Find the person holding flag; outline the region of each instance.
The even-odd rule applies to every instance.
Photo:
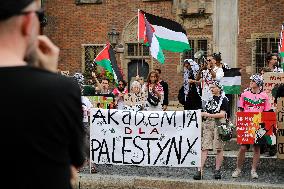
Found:
[[[100,66],[104,69],[112,74],[115,81],[118,85],[118,81],[123,80],[123,76],[117,64],[114,51],[110,43],[107,43],[105,47],[97,56],[93,62]]]

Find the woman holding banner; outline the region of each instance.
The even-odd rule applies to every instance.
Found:
[[[224,143],[220,138],[217,130],[216,123],[219,119],[226,117],[226,113],[229,109],[228,105],[228,101],[227,97],[223,94],[223,89],[220,83],[214,80],[209,86],[210,89],[213,95],[205,104],[204,112],[201,113],[202,117],[202,126],[201,149],[202,150],[201,157],[201,166],[196,173],[193,178],[196,180],[201,180],[203,176],[203,170],[208,154],[208,150],[216,149],[217,152],[215,169],[214,176],[215,179],[221,179],[221,175],[220,170],[222,164],[223,158],[223,149]]]

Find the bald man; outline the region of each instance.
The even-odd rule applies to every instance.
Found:
[[[0,96],[0,106],[2,110],[1,119],[1,154],[3,177],[2,185],[13,177],[16,181],[8,184],[11,188],[32,189],[67,189],[71,188],[71,181],[76,173],[76,168],[79,168],[84,163],[83,148],[84,135],[82,121],[82,109],[80,91],[78,84],[66,77],[57,74],[57,65],[59,50],[47,37],[39,35],[40,23],[43,17],[43,13],[40,9],[40,0],[1,0],[0,5],[0,86],[1,91]]]

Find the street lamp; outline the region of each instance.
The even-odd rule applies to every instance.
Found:
[[[112,29],[109,33],[108,31],[108,38],[110,43],[114,49],[115,52],[118,53],[122,53],[124,52],[124,48],[122,44],[120,44],[122,43],[118,44],[119,34],[119,32],[115,30],[117,29],[113,28]]]
[[[119,31],[118,33],[115,28],[111,28],[113,29],[109,32],[108,33],[108,37],[109,41],[114,48],[118,42],[119,35]]]

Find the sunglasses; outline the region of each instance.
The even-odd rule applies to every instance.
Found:
[[[45,17],[44,10],[42,9],[40,9],[35,11],[31,11],[21,12],[17,14],[20,15],[25,15],[33,12],[37,15],[38,19],[41,24],[45,24],[46,20],[45,22]]]
[[[211,59],[207,59],[208,62],[211,62]]]

